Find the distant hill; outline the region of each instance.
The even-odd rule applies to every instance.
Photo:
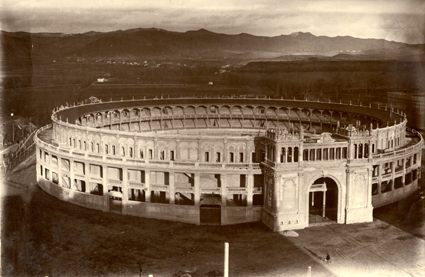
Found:
[[[337,37],[317,36],[310,33],[297,32],[292,34],[272,37],[256,36],[244,33],[235,35],[221,34],[202,29],[196,31],[174,32],[153,28],[147,29],[139,28],[124,31],[120,30],[111,32],[90,32],[79,34],[7,32],[1,31],[1,39],[6,59],[24,59],[29,57],[34,60],[59,59],[67,57],[79,57],[87,59],[225,59],[277,59],[294,55],[318,56],[335,57],[335,59],[423,59],[425,51],[425,45],[413,45],[380,39],[361,39],[348,36]]]

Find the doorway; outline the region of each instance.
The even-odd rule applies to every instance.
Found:
[[[309,214],[309,224],[314,224],[330,222],[336,222],[338,213],[338,189],[337,185],[333,179],[324,177],[317,179],[310,188],[309,193],[309,200],[308,204]]]

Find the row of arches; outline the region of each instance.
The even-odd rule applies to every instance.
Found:
[[[252,117],[279,118],[305,121],[314,120],[312,121],[335,122],[339,121],[344,124],[359,122],[365,125],[377,122],[377,120],[368,116],[345,112],[314,109],[284,107],[264,106],[220,105],[200,105],[198,106],[175,106],[153,107],[118,109],[107,111],[100,111],[86,114],[79,117],[76,121],[76,125],[91,126],[106,125],[116,120],[124,121],[141,120],[141,118],[186,117],[206,117],[210,116]]]

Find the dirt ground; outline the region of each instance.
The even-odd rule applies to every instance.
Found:
[[[246,224],[231,226],[201,226],[106,213],[87,209],[60,201],[39,189],[35,183],[35,158],[32,157],[3,179],[1,190],[2,211],[1,216],[1,276],[149,276],[182,276],[184,271],[193,276],[214,276],[223,272],[224,242],[230,242],[230,276],[307,276],[307,269],[311,266],[311,276],[425,276],[425,208],[412,198],[375,210],[373,223],[345,225],[336,224],[297,230],[299,237],[287,237],[279,233],[273,233],[261,223]],[[328,253],[331,258],[330,262],[323,261]]]

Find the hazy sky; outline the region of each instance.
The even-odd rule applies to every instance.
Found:
[[[79,33],[90,31],[110,31],[122,29],[155,27],[173,31],[184,31],[204,28],[212,31],[230,34],[247,33],[256,35],[275,36],[299,31],[310,32],[316,35],[337,36],[348,35],[363,38],[380,38],[411,43],[425,43],[425,0],[351,0],[347,1],[337,0],[267,0],[219,0],[215,1],[185,0],[58,0],[0,0],[1,29],[8,31],[52,32]]]

